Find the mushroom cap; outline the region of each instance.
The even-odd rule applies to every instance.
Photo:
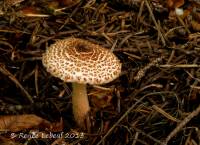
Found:
[[[87,84],[85,83],[92,84],[102,84],[110,82],[119,76],[121,72],[121,64],[119,59],[109,50],[91,42],[78,38],[68,38],[61,40],[59,40],[50,46],[43,55],[42,60],[43,64],[46,68],[48,72],[54,76],[59,78],[65,82],[73,82]]]

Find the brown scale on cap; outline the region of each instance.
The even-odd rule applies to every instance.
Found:
[[[109,50],[85,40],[77,38],[68,38],[66,39],[57,41],[49,47],[43,55],[42,61],[48,72],[49,72],[56,77],[60,78],[66,82],[72,82],[94,84],[102,84],[107,83],[113,80],[118,77],[121,71],[121,64],[118,58],[111,52]]]

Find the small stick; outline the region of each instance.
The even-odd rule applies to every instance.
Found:
[[[180,120],[170,115],[170,114],[166,112],[161,108],[155,105],[154,105],[151,107],[159,113],[166,117],[168,119],[174,122],[180,122]]]
[[[200,65],[196,64],[165,64],[163,65],[158,65],[158,67],[165,68],[200,68]]]
[[[144,7],[144,1],[142,1],[140,5],[139,14],[138,12],[136,23],[139,24],[141,16],[142,16],[142,12]]]
[[[38,72],[39,70],[38,69],[38,65],[36,65],[35,70],[35,90],[38,97],[39,93],[38,82],[38,74],[39,76]]]
[[[200,105],[192,112],[180,122],[177,126],[167,137],[162,143],[161,145],[167,145],[170,140],[185,126],[189,121],[200,113]]]
[[[191,33],[189,29],[187,27],[183,20],[177,15],[176,15],[178,19],[181,24],[182,26],[183,24],[183,26],[189,35]]]
[[[159,62],[163,60],[164,56],[160,56],[162,57],[157,58],[148,64],[143,68],[139,70],[134,78],[134,80],[138,81],[139,80],[143,77],[145,76],[146,71],[150,69],[151,67],[156,66]]]
[[[159,37],[160,36],[163,46],[166,46],[166,43],[164,37],[161,32],[159,25],[157,23],[153,13],[151,9],[147,0],[144,0],[149,11],[151,17],[157,29],[158,33]]]
[[[107,132],[97,144],[98,145],[100,145],[103,141],[104,143],[104,141],[108,135],[112,132],[119,123],[130,113],[135,106],[143,100],[146,96],[144,96],[141,98],[127,110],[119,119]]]
[[[155,138],[149,134],[148,134],[142,130],[139,129],[135,127],[133,127],[134,130],[139,133],[147,137],[158,144],[161,144],[161,141]]]
[[[22,91],[22,93],[23,91],[25,95],[30,102],[33,103],[33,101],[32,97],[24,88],[20,83],[15,77],[15,76],[6,69],[4,64],[0,64],[0,72],[9,77],[9,79],[13,81]]]

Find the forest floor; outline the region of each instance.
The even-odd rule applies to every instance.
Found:
[[[0,145],[99,145],[168,145],[200,145],[200,140],[200,17],[200,2],[196,0],[149,0],[73,0],[5,0],[0,2],[0,118]],[[41,59],[42,55],[49,46],[57,40],[68,37],[82,38],[112,50],[122,63],[122,72],[119,78],[107,84],[99,86],[88,85],[87,89],[91,108],[89,121],[90,127],[84,130],[78,127],[73,119],[71,97],[71,83],[66,83],[48,73],[42,64]]]

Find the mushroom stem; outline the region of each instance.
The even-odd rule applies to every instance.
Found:
[[[84,120],[85,120],[90,109],[89,104],[86,87],[88,86],[86,84],[72,83],[73,92],[72,93],[72,102],[73,112],[75,120],[80,127],[84,127]]]

